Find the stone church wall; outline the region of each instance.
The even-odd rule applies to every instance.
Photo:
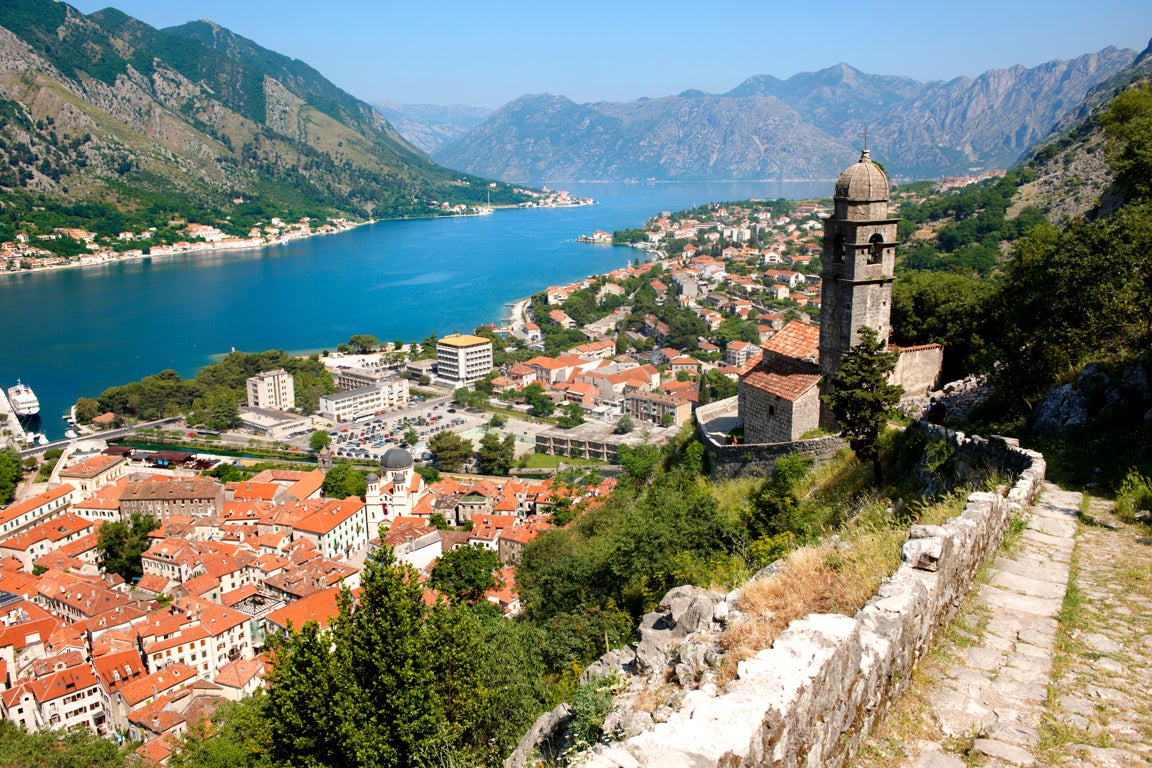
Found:
[[[599,746],[580,764],[592,768],[659,766],[841,766],[886,713],[892,701],[908,686],[916,662],[928,651],[938,632],[948,624],[981,568],[1000,548],[1012,513],[1031,503],[1044,481],[1046,466],[1041,454],[1022,450],[1012,440],[972,438],[919,423],[911,428],[928,430],[952,443],[961,455],[1000,463],[1021,473],[1013,486],[994,493],[971,493],[963,513],[942,526],[911,526],[898,571],[883,582],[876,595],[855,617],[813,614],[791,623],[771,647],[738,664],[738,678],[720,691],[712,684],[685,692],[678,709],[627,740]],[[722,595],[711,620],[713,624],[733,620]],[[677,646],[680,660],[692,655],[693,634]],[[740,610],[738,597],[731,609]]]
[[[729,479],[745,476],[766,476],[770,474],[777,460],[786,455],[801,454],[819,462],[830,460],[847,443],[838,436],[827,436],[806,440],[789,440],[785,425],[776,434],[785,435],[784,439],[776,441],[751,442],[762,433],[745,434],[745,443],[730,445],[720,442],[717,436],[709,432],[708,425],[715,419],[726,413],[732,414],[732,398],[699,407],[695,413],[698,434],[708,454],[710,473],[713,479]],[[762,424],[772,417],[779,423],[780,409],[770,418],[767,409],[768,401],[774,401],[773,396],[751,387],[741,386],[738,401],[741,418],[752,408],[763,414]],[[806,421],[805,432],[818,426],[819,404],[819,389],[814,387],[798,401],[798,417]],[[729,420],[734,427],[736,421],[734,417]]]
[[[738,391],[739,409],[745,429],[745,440],[749,443],[783,443],[797,440],[801,435],[819,426],[820,401],[818,387],[812,387],[793,402],[740,382]]]
[[[943,362],[944,348],[939,345],[934,344],[905,348],[898,348],[900,355],[892,375],[892,383],[901,385],[904,389],[904,398],[925,397],[928,392],[938,389]]]

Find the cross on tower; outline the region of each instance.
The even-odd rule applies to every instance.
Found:
[[[867,139],[868,135],[868,130],[866,126],[863,130],[863,150],[866,152],[868,149]]]

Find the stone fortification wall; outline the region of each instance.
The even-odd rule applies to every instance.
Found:
[[[996,493],[971,493],[963,514],[942,526],[912,526],[898,571],[883,582],[875,597],[856,616],[812,615],[793,622],[768,649],[739,664],[738,677],[721,690],[709,682],[685,693],[675,711],[638,718],[634,712],[626,722],[627,739],[598,746],[583,764],[592,768],[637,768],[641,766],[841,766],[886,712],[891,701],[908,685],[916,662],[928,651],[938,631],[950,620],[979,570],[1000,547],[1013,511],[1029,505],[1045,480],[1044,458],[1003,438],[973,438],[927,425],[916,425],[950,441],[962,455],[997,462],[1020,473],[1017,483]],[[687,636],[668,646],[668,668],[679,673],[686,659],[711,657],[695,645],[715,648],[717,625],[737,620],[740,594],[714,595],[712,616],[700,602],[708,592],[680,595],[676,589],[665,600],[671,610],[667,616],[646,617],[645,626],[659,628],[691,622]],[[601,674],[614,667],[630,674],[651,651],[642,626],[640,643],[608,655],[597,664]]]
[[[764,477],[770,474],[777,460],[784,456],[797,454],[809,457],[818,462],[830,460],[847,443],[838,436],[825,436],[813,439],[784,443],[762,444],[716,445],[705,442],[711,460],[711,474],[714,479],[730,479],[748,475]]]
[[[938,344],[928,344],[914,347],[896,348],[900,353],[891,378],[892,382],[903,387],[905,399],[911,398],[924,397],[930,392],[936,390],[939,385],[943,363],[944,348]]]
[[[838,436],[827,436],[806,440],[771,443],[752,443],[729,445],[723,442],[723,434],[739,423],[737,406],[738,398],[734,397],[699,407],[696,411],[697,432],[709,455],[710,473],[714,479],[730,479],[747,475],[764,476],[770,474],[777,460],[783,456],[797,454],[811,457],[817,462],[830,460],[847,443]]]

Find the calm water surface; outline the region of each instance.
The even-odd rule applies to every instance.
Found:
[[[795,183],[563,184],[573,194],[595,197],[599,204],[580,208],[498,211],[491,216],[380,222],[341,234],[248,251],[186,255],[51,272],[0,276],[0,385],[5,389],[21,379],[35,390],[42,404],[42,429],[55,438],[65,429],[60,417],[79,396],[96,397],[105,389],[171,367],[187,378],[215,357],[234,349],[252,352],[275,348],[298,352],[331,349],[356,333],[369,333],[383,340],[423,338],[430,333],[469,332],[479,325],[501,320],[506,304],[549,286],[622,267],[639,253],[631,249],[575,243],[579,234],[640,226],[650,216],[707,202],[751,198],[805,198],[829,194],[831,182]]]

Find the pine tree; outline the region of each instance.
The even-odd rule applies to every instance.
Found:
[[[860,342],[843,355],[840,368],[833,379],[831,391],[824,396],[825,404],[831,411],[853,450],[860,459],[872,461],[877,484],[882,481],[878,440],[903,392],[902,387],[889,383],[888,376],[895,369],[898,353],[886,349],[885,343],[880,340],[875,329],[865,326],[860,329]]]

